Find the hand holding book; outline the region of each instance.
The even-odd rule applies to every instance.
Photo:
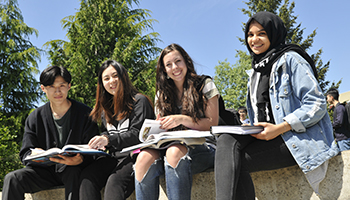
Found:
[[[72,166],[78,165],[82,163],[84,159],[82,155],[79,153],[69,153],[65,155],[57,154],[57,157],[50,157],[49,160],[53,162],[67,165]]]
[[[139,144],[125,148],[120,153],[132,151],[139,149],[148,148],[162,149],[166,148],[170,145],[168,144],[179,143],[183,143],[187,145],[200,145],[204,143],[205,143],[206,139],[204,138],[208,137],[212,137],[212,134],[208,131],[185,130],[180,131],[176,131],[162,132],[154,134],[148,136],[146,140]]]
[[[34,164],[47,165],[52,165],[56,163],[57,159],[61,159],[64,158],[67,160],[67,164],[73,164],[78,162],[79,158],[75,158],[69,159],[67,157],[73,157],[77,155],[77,154],[96,155],[110,155],[105,152],[93,149],[90,149],[88,145],[74,145],[70,144],[72,145],[67,145],[65,146],[61,149],[57,148],[53,148],[46,150],[35,149],[31,149],[32,153],[25,158],[24,161]],[[52,160],[50,159],[52,158],[56,158],[56,159]]]

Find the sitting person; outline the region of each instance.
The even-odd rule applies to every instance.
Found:
[[[134,190],[134,181],[133,166],[136,160],[137,154],[132,156],[128,153],[119,153],[123,148],[140,143],[139,138],[139,132],[145,119],[155,119],[152,104],[148,97],[138,92],[129,79],[128,73],[124,66],[113,60],[107,60],[101,65],[98,78],[95,107],[91,113],[92,119],[97,122],[102,122],[102,136],[96,136],[90,140],[89,146],[94,149],[108,149],[112,157],[100,157],[83,171],[81,176],[80,197],[81,200],[96,200],[101,199],[101,195],[100,190],[105,186],[104,195],[104,200],[123,200],[130,196]]]
[[[65,191],[65,200],[79,200],[79,182],[80,174],[84,167],[92,161],[92,158],[78,154],[74,156],[64,156],[60,155],[61,159],[57,159],[49,158],[58,163],[50,166],[35,165],[24,161],[27,155],[31,155],[31,149],[41,149],[46,150],[55,147],[61,148],[67,144],[87,144],[93,137],[99,133],[97,124],[93,122],[89,116],[91,108],[83,104],[72,99],[66,98],[71,87],[71,75],[64,67],[52,66],[47,68],[41,73],[40,78],[41,88],[48,98],[49,102],[33,111],[26,119],[22,145],[20,152],[20,157],[23,163],[26,167],[9,173],[5,176],[2,194],[2,200],[19,200],[24,198],[24,193],[32,193],[58,186],[64,185]]]
[[[218,101],[219,93],[212,80],[206,77],[204,82],[202,76],[197,75],[195,71],[193,61],[184,49],[180,46],[176,44],[171,44],[164,49],[159,58],[157,66],[155,107],[157,118],[160,122],[162,128],[169,131],[175,130],[194,129],[204,131],[209,131],[211,126],[218,125],[219,119],[219,105]],[[136,199],[158,200],[159,194],[159,176],[165,173],[167,195],[169,200],[177,199],[186,200],[191,198],[192,175],[203,171],[214,166],[214,157],[215,151],[212,144],[206,143],[202,145],[187,146],[186,144],[177,143],[170,146],[166,149],[162,150],[154,149],[143,149],[138,156],[135,165],[135,183]]]
[[[221,134],[217,140],[217,147],[215,159],[216,200],[236,199],[241,200],[255,200],[254,186],[250,174],[251,172],[283,168],[297,164],[305,174],[312,188],[318,193],[318,186],[325,176],[329,159],[337,155],[339,151],[333,137],[332,127],[328,113],[326,100],[317,81],[317,73],[313,62],[309,55],[299,46],[294,44],[285,44],[287,31],[281,18],[271,12],[259,12],[251,17],[246,24],[245,33],[245,39],[247,47],[253,58],[252,67],[249,73],[247,104],[249,118],[253,124],[263,126],[264,130],[260,133],[248,135]]]

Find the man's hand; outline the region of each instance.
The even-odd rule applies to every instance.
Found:
[[[70,156],[58,155],[58,157],[61,157],[59,158],[54,158],[50,158],[51,161],[62,164],[74,166],[74,165],[78,165],[82,163],[83,161],[83,156],[79,153],[74,156]],[[62,158],[63,159],[59,159],[61,158]]]

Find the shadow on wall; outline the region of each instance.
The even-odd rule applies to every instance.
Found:
[[[339,155],[334,158],[330,159],[328,168],[327,173],[325,179],[321,182],[320,187],[320,191],[321,199],[339,199],[343,185],[344,169],[344,162],[341,156],[340,157]]]
[[[260,172],[255,172],[251,174],[255,187],[256,197],[260,200],[281,200],[279,199],[288,200],[303,200],[310,199],[315,200],[322,199],[328,199],[333,200],[340,199],[341,191],[343,186],[344,162],[341,155],[339,155],[329,160],[329,163],[327,173],[325,179],[321,182],[319,190],[320,194],[320,197],[317,196],[312,189],[300,168],[298,166],[294,166],[276,170]]]

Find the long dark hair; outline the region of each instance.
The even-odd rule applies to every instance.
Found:
[[[96,97],[96,102],[94,108],[91,113],[92,119],[95,121],[101,121],[101,118],[103,111],[106,118],[107,122],[112,123],[113,119],[120,120],[126,117],[128,117],[133,109],[134,102],[135,100],[134,96],[139,92],[132,84],[129,78],[127,71],[123,65],[114,60],[106,60],[101,66],[98,75],[98,79]],[[112,95],[104,88],[102,80],[102,73],[110,66],[114,67],[117,72],[118,79],[117,86],[116,94]]]
[[[201,118],[205,117],[204,112],[206,106],[207,100],[202,93],[203,85],[200,85],[201,81],[201,76],[197,75],[194,66],[193,61],[186,51],[178,44],[171,44],[163,49],[157,63],[156,88],[157,102],[154,103],[159,112],[161,116],[165,116],[173,114],[183,114],[192,117],[193,121],[196,122]],[[185,81],[183,85],[184,89],[183,94],[183,98],[179,100],[176,94],[177,89],[173,80],[167,78],[167,76],[163,60],[165,55],[173,51],[178,51],[182,56],[186,64],[187,68],[187,73],[185,77]],[[179,110],[176,103],[177,101],[181,101],[183,109]]]

